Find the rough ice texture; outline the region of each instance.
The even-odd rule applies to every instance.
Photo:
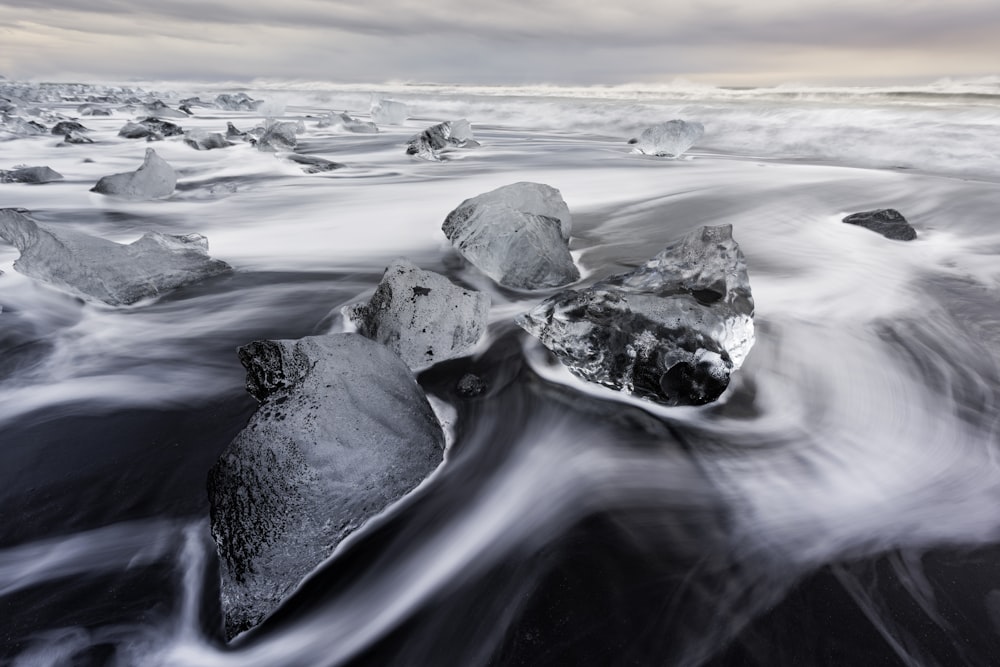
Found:
[[[208,492],[211,505],[211,529],[218,548],[222,572],[221,591],[227,637],[232,637],[262,621],[345,537],[422,482],[442,461],[444,436],[427,400],[406,364],[386,347],[355,334],[336,334],[295,340],[257,341],[240,348],[238,357],[247,369],[247,390],[262,403],[246,427],[227,448],[209,474]]]
[[[86,132],[90,130],[78,122],[69,120],[64,120],[56,123],[51,129],[51,134],[56,135],[67,135],[74,132]]]
[[[518,324],[542,341],[574,374],[585,380],[668,405],[699,405],[716,400],[728,386],[731,372],[740,367],[754,342],[753,303],[744,256],[733,238],[731,225],[700,228],[670,245],[644,265],[631,272],[611,277],[584,290],[567,290],[554,295],[517,320]]]
[[[93,140],[77,131],[70,131],[65,136],[63,144],[94,144]]]
[[[398,101],[386,99],[382,99],[375,102],[371,105],[370,110],[371,118],[375,123],[380,124],[398,125],[403,123],[407,118],[409,111],[407,105]]]
[[[256,146],[258,150],[265,152],[289,151],[294,149],[297,143],[296,133],[300,131],[299,124],[289,121],[269,121],[256,141]]]
[[[235,94],[221,94],[216,96],[215,104],[219,109],[234,111],[254,111],[264,103],[264,100],[254,100],[244,93],[237,93]]]
[[[160,139],[164,137],[182,135],[184,132],[181,127],[171,122],[152,117],[148,117],[136,122],[129,121],[118,131],[118,136],[132,139],[145,138]]]
[[[308,174],[313,174],[332,171],[344,167],[345,165],[312,155],[305,155],[294,153],[291,153],[280,156],[285,159],[299,165],[302,170]]]
[[[20,257],[13,265],[19,272],[88,299],[100,301],[115,306],[132,304],[142,299],[156,296],[174,288],[196,282],[211,276],[232,271],[227,263],[208,257],[208,241],[200,235],[179,236],[150,232],[131,244],[121,244],[90,235],[39,224],[21,210],[0,208],[0,237],[20,250]]]
[[[431,161],[438,161],[442,159],[440,152],[447,148],[455,148],[470,147],[480,145],[474,139],[470,123],[464,119],[453,121],[446,121],[428,128],[408,141],[406,153]]]
[[[98,193],[127,199],[138,200],[154,199],[168,196],[173,192],[176,185],[176,174],[173,168],[165,161],[157,155],[153,149],[147,147],[143,164],[134,172],[128,172],[102,177],[91,190]]]
[[[501,285],[522,289],[540,289],[562,286],[578,280],[580,276],[570,254],[567,240],[571,226],[569,212],[557,190],[546,185],[533,183],[515,183],[466,200],[448,215],[442,227],[445,234],[460,253],[472,264]]]
[[[184,143],[197,150],[209,150],[228,147],[232,145],[221,133],[190,132],[185,134]]]
[[[54,170],[47,166],[38,166],[34,167],[21,167],[6,171],[0,170],[0,183],[27,183],[38,184],[47,183],[63,179],[63,176]]]
[[[378,133],[378,128],[374,122],[363,121],[352,117],[345,112],[341,113],[330,112],[320,117],[317,126],[323,128],[332,126],[347,131],[357,133]]]
[[[477,343],[486,329],[490,304],[489,297],[481,292],[463,289],[437,273],[422,270],[407,261],[398,260],[387,268],[374,294],[368,303],[345,307],[344,315],[356,325],[360,334],[384,344],[395,352],[414,370],[423,369],[437,362],[460,356]]]
[[[667,122],[652,126],[643,131],[636,142],[634,151],[648,155],[671,157],[679,157],[704,135],[704,127],[701,123],[684,121],[675,119]]]
[[[144,105],[144,109],[146,113],[157,118],[175,118],[184,119],[188,118],[188,114],[182,111],[171,108],[159,99]]]
[[[878,209],[876,210],[856,213],[843,218],[842,222],[859,226],[876,232],[892,240],[910,241],[917,237],[916,231],[908,222],[903,215],[894,209]]]

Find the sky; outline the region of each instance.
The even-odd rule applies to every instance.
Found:
[[[759,0],[735,2],[724,0],[335,0],[152,0],[0,0],[0,74],[12,79],[131,81],[162,80],[246,81],[262,78],[358,83],[398,81],[487,84],[580,84],[665,83],[678,79],[715,85],[750,86],[789,83],[836,84],[901,84],[1000,74],[1000,0]]]

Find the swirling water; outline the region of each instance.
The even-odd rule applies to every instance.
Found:
[[[130,114],[84,120],[99,143],[64,147],[52,136],[0,141],[0,167],[47,163],[67,178],[44,186],[0,185],[0,206],[25,207],[41,221],[128,242],[150,229],[207,235],[212,253],[237,271],[130,308],[87,305],[15,272],[15,249],[0,244],[0,626],[4,659],[14,665],[918,665],[995,664],[1000,658],[1000,468],[1000,337],[999,118],[997,98],[981,91],[802,91],[475,89],[400,86],[379,91],[411,104],[411,120],[372,136],[319,128],[309,116],[331,109],[364,114],[371,90],[302,84],[251,91],[272,101],[267,111],[307,123],[299,149],[348,165],[318,176],[245,145],[200,153],[173,139],[153,145],[179,172],[178,190],[167,200],[130,204],[87,192],[100,176],[137,167],[146,145],[114,136]],[[386,264],[399,255],[491,294],[490,334],[469,357],[441,364],[419,375],[451,431],[444,464],[424,484],[343,543],[266,623],[227,645],[221,639],[214,546],[207,534],[206,471],[253,411],[234,348],[257,338],[291,338],[343,329],[339,307],[370,294]],[[694,226],[729,223],[746,256],[756,305],[757,343],[720,403],[696,408],[659,408],[574,380],[511,320],[541,297],[498,288],[456,258],[439,229],[446,214],[467,196],[523,179],[559,187],[574,214],[573,253],[587,281],[634,266]],[[702,121],[707,132],[687,160],[663,160],[630,154],[624,141],[648,124],[674,117]],[[430,164],[403,155],[404,140],[431,122],[468,116],[482,145]],[[918,228],[918,240],[902,244],[839,221],[848,212],[896,207]],[[219,131],[229,119],[244,130],[261,116],[200,109],[183,126]],[[487,379],[486,396],[462,399],[454,384],[469,369]]]

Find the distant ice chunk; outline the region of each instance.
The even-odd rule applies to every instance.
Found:
[[[442,275],[421,269],[406,260],[397,260],[386,269],[376,291],[367,304],[357,304],[345,307],[343,313],[358,329],[358,333],[386,345],[395,352],[414,370],[420,370],[440,361],[460,356],[479,341],[486,329],[490,303],[489,297],[484,293],[459,287]]]
[[[910,224],[901,213],[894,209],[879,209],[870,211],[856,213],[843,218],[842,222],[859,226],[876,232],[889,239],[905,241],[914,240],[917,236],[916,230]]]
[[[94,117],[101,116],[112,116],[112,111],[106,107],[100,104],[85,103],[77,106],[77,113],[83,116],[90,116]]]
[[[51,227],[37,223],[21,209],[0,209],[0,237],[20,250],[20,257],[13,265],[19,272],[89,299],[101,301],[113,306],[127,305],[212,276],[232,271],[227,263],[209,258],[207,240],[199,235],[178,236],[149,232],[133,243],[125,245],[78,232]]]
[[[209,150],[228,147],[232,145],[221,133],[207,133],[202,131],[186,132],[184,140],[185,144],[197,150]]]
[[[43,135],[48,134],[49,130],[45,125],[33,120],[26,120],[17,116],[2,116],[0,119],[0,132],[8,133],[17,137],[23,137]]]
[[[291,153],[280,156],[285,159],[299,165],[304,172],[308,174],[313,174],[332,171],[344,167],[345,165],[312,155],[305,155],[294,153]]]
[[[71,131],[65,135],[63,144],[93,144],[94,142],[92,139],[77,131]]]
[[[470,123],[464,119],[453,121],[446,121],[428,128],[408,141],[406,153],[431,161],[438,161],[442,159],[440,152],[445,149],[452,148],[474,147],[480,145],[474,139]]]
[[[175,118],[184,119],[188,118],[188,114],[170,107],[160,100],[157,99],[150,103],[144,105],[145,112],[149,115],[158,118]]]
[[[409,113],[409,110],[406,104],[398,101],[387,99],[379,99],[372,103],[370,109],[371,118],[376,124],[399,125],[404,123]]]
[[[545,184],[522,182],[499,188],[464,201],[446,217],[442,229],[457,250],[472,264],[501,285],[522,289],[540,289],[563,286],[579,279],[580,275],[570,254],[567,240],[572,227],[569,211],[558,190]]]
[[[227,127],[226,138],[230,140],[237,140],[248,141],[250,137],[249,133],[236,128],[232,122],[227,122]]]
[[[215,99],[215,105],[220,109],[232,111],[256,111],[260,106],[264,104],[264,100],[255,100],[244,93],[240,92],[235,94],[219,94]]]
[[[129,121],[118,131],[118,136],[131,139],[145,138],[149,140],[158,140],[164,137],[183,135],[184,131],[181,127],[171,122],[152,117],[147,117],[135,122]]]
[[[388,348],[356,334],[334,334],[293,340],[255,341],[239,349],[240,362],[247,368],[247,391],[261,403],[247,425],[224,450],[208,477],[212,535],[217,545],[221,572],[221,600],[227,638],[253,627],[274,610],[318,564],[331,555],[340,542],[421,483],[441,464],[445,437],[426,396],[403,361]]]
[[[37,166],[35,167],[21,167],[6,171],[0,170],[0,183],[25,183],[40,184],[64,179],[62,175],[47,166]]]
[[[330,112],[320,117],[317,126],[321,128],[330,127],[335,127],[349,132],[358,133],[377,133],[378,129],[375,123],[361,120],[352,117],[345,112],[341,113]]]
[[[51,135],[68,135],[77,132],[87,132],[90,130],[77,121],[68,120],[64,120],[56,123],[51,129]]]
[[[716,400],[728,386],[731,373],[741,366],[755,340],[753,320],[754,308],[744,256],[733,238],[731,225],[702,227],[671,244],[644,265],[631,272],[613,276],[582,290],[566,290],[552,296],[515,322],[542,341],[572,373],[585,380],[668,405],[699,405]]]
[[[297,144],[296,134],[301,131],[299,123],[288,121],[281,121],[271,120],[265,126],[256,141],[256,146],[258,150],[265,152],[292,151]]]
[[[173,168],[165,161],[157,155],[153,149],[147,147],[143,163],[136,171],[116,174],[101,178],[91,191],[106,195],[137,200],[153,199],[168,196],[173,192],[176,185],[176,174]]]
[[[666,157],[679,157],[704,135],[704,126],[697,122],[689,122],[676,119],[667,122],[652,126],[643,131],[635,144],[634,152],[655,156]]]

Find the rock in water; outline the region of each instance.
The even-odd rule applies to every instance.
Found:
[[[744,256],[733,238],[731,225],[700,228],[670,245],[644,265],[634,271],[609,278],[583,290],[567,290],[553,296],[516,320],[519,325],[541,340],[574,374],[585,380],[668,405],[699,405],[716,400],[728,386],[731,372],[740,367],[754,342],[753,305]]]
[[[377,133],[378,129],[375,123],[355,119],[345,112],[339,113],[330,112],[320,117],[317,126],[321,128],[329,127],[333,126],[349,132],[358,133]]]
[[[908,222],[903,215],[894,209],[878,209],[876,210],[856,213],[843,218],[842,222],[860,226],[876,232],[892,240],[910,241],[917,237],[916,231]]]
[[[383,99],[375,102],[371,105],[370,110],[372,121],[378,124],[398,125],[403,123],[406,119],[409,112],[406,104],[393,100]]]
[[[431,161],[438,161],[442,159],[439,152],[446,148],[456,148],[478,146],[478,142],[474,140],[470,123],[464,119],[453,121],[446,121],[430,127],[408,141],[406,153]]]
[[[571,228],[569,212],[557,189],[543,184],[522,182],[499,188],[465,201],[448,215],[442,227],[445,234],[461,254],[470,262],[501,285],[522,289],[540,289],[562,286],[578,280],[580,276],[570,254],[567,241]]]
[[[422,482],[442,461],[444,436],[425,396],[402,360],[386,347],[355,334],[336,334],[294,340],[256,341],[239,349],[239,358],[247,370],[247,390],[262,403],[246,427],[227,448],[209,474],[208,490],[211,507],[211,530],[218,547],[222,574],[221,590],[227,637],[232,637],[262,621],[345,537]]]
[[[489,297],[481,292],[467,290],[455,285],[444,276],[420,269],[408,261],[396,261],[387,268],[369,303],[345,307],[344,315],[357,326],[359,334],[384,344],[394,351],[414,370],[426,368],[437,362],[460,356],[477,343],[486,329],[490,303]]]
[[[38,184],[47,183],[63,179],[62,175],[47,166],[40,166],[38,167],[21,167],[6,171],[0,171],[0,183],[27,183]]]
[[[107,195],[136,200],[152,199],[171,195],[176,185],[176,174],[172,167],[155,153],[153,149],[147,147],[143,164],[134,172],[128,172],[102,177],[91,191]]]
[[[704,127],[701,123],[684,121],[675,119],[667,122],[652,126],[644,130],[636,142],[634,152],[663,157],[679,157],[704,135]]]
[[[132,304],[142,299],[156,296],[174,288],[196,282],[211,276],[232,271],[227,263],[209,257],[207,240],[199,235],[178,236],[149,232],[133,243],[125,245],[78,232],[52,228],[38,223],[18,209],[0,209],[0,238],[17,247],[21,256],[13,265],[21,273],[64,289],[85,298],[97,300],[115,306]]]

